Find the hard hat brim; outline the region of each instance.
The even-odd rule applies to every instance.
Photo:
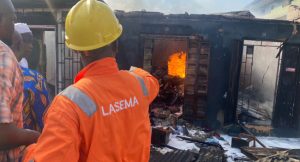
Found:
[[[103,43],[103,42],[96,44],[88,46],[80,46],[69,43],[68,44],[67,37],[65,42],[67,47],[73,50],[80,51],[89,51],[101,48],[102,47],[106,46],[112,43],[118,39],[122,34],[123,30],[122,25],[120,25],[119,29],[120,29],[118,33],[111,37],[107,42]]]

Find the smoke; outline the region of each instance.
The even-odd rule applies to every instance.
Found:
[[[254,0],[105,0],[112,8],[116,10],[133,11],[141,11],[141,10],[161,12],[167,14],[174,13],[174,14],[187,12],[191,14],[202,14],[217,13],[224,12],[237,11],[244,10],[247,5]]]
[[[241,75],[240,81],[245,82],[247,87],[241,87],[239,97],[239,103],[245,103],[245,105],[241,104],[245,109],[249,106],[262,112],[270,118],[272,117],[272,113],[274,104],[276,83],[278,70],[278,58],[276,58],[278,51],[278,47],[280,46],[280,42],[276,42],[244,41],[245,45],[255,45],[254,46],[254,51],[252,56],[248,56],[248,59],[246,59],[246,46],[244,48],[243,54],[244,56],[243,60],[247,64],[242,64]]]

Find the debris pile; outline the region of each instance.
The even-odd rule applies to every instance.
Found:
[[[180,157],[173,159],[170,157],[179,156],[180,155],[190,157],[182,161],[185,162],[221,162],[225,160],[223,148],[214,137],[219,136],[216,132],[198,127],[194,126],[183,120],[179,119],[174,127],[172,124],[165,126],[160,126],[162,125],[152,127],[152,150],[151,157],[152,161],[156,161],[160,159],[164,159],[164,162],[172,161],[172,162],[183,158]]]
[[[254,135],[247,126],[241,124],[237,125],[232,125],[227,127],[223,129],[223,133],[230,134],[231,136],[223,134],[220,136],[224,139],[219,140],[219,143],[224,147],[225,153],[227,157],[227,161],[264,161],[262,162],[268,161],[272,161],[276,162],[283,161],[287,161],[300,162],[300,138],[291,138],[269,137],[259,137]],[[289,143],[289,147],[287,147],[286,143]],[[252,131],[255,127],[251,127]],[[290,151],[293,153],[286,153]]]
[[[151,121],[152,125],[161,126],[166,126],[171,125],[175,128],[178,118],[182,115],[183,111],[184,87],[184,79],[179,77],[173,76],[169,76],[167,70],[163,68],[157,68],[153,74],[158,80],[160,84],[160,90],[158,96],[153,102],[150,106]]]
[[[158,161],[171,162],[175,161],[194,162],[221,162],[225,159],[223,148],[215,138],[220,136],[213,131],[199,127],[197,127],[182,119],[184,98],[184,78],[177,76],[169,76],[167,68],[154,68],[152,73],[158,80],[160,84],[160,91],[158,96],[150,106],[150,116],[152,127],[152,136],[151,141],[152,145],[150,161]]]
[[[179,118],[175,127],[173,125],[163,126],[152,126],[152,140],[151,161],[163,161],[165,162],[178,161],[178,159],[183,162],[221,162],[226,161],[231,162],[236,161],[240,162],[249,161],[272,161],[277,162],[281,161],[300,162],[300,138],[289,138],[267,137],[260,137],[256,136],[244,125],[240,124],[227,126],[222,130],[214,131],[195,126]],[[289,147],[286,147],[288,143]]]
[[[262,141],[256,134],[268,136],[271,134],[273,128],[267,124],[263,125],[255,125],[254,121],[261,121],[265,123],[270,120],[270,116],[268,116],[268,112],[264,112],[256,108],[258,103],[254,102],[245,103],[239,100],[239,113],[238,120],[244,124],[231,125],[217,132],[206,128],[196,126],[182,119],[184,98],[184,78],[176,76],[170,76],[166,68],[154,68],[152,74],[158,78],[160,85],[160,91],[158,96],[150,106],[150,116],[152,127],[152,135],[151,142],[152,144],[150,161],[176,162],[198,162],[249,161],[295,161],[300,162],[300,151],[287,149],[285,146],[276,148],[273,146],[267,145],[268,141]],[[249,122],[252,124],[245,124]]]

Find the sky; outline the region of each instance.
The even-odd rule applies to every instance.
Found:
[[[135,11],[139,11],[143,10],[150,11],[156,11],[168,14],[172,13],[176,14],[179,13],[183,13],[187,12],[191,14],[202,14],[219,13],[232,11],[236,11],[245,10],[245,6],[251,3],[254,0],[105,0],[112,8],[116,10]]]

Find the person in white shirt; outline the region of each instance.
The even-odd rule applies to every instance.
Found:
[[[24,80],[24,89],[23,112],[23,120],[24,120],[23,124],[24,128],[34,130],[41,132],[43,128],[43,115],[47,108],[50,103],[49,98],[49,94],[46,85],[46,80],[39,72],[29,68],[28,63],[25,57],[31,56],[32,50],[32,40],[33,36],[28,26],[29,25],[19,23],[15,25],[15,31],[13,35],[12,48],[19,62],[23,74]]]
[[[15,26],[14,40],[12,41],[16,41],[13,44],[12,48],[17,48],[21,50],[18,53],[17,58],[21,67],[28,68],[28,62],[26,58],[27,57],[32,53],[33,47],[33,36],[32,32],[27,24],[23,23],[16,23]]]

